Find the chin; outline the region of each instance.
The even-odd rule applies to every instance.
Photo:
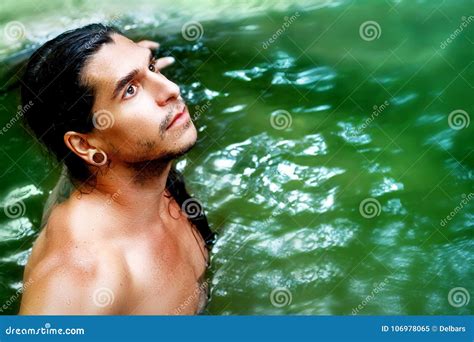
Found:
[[[178,141],[176,142],[180,145],[186,145],[191,143],[195,143],[197,139],[197,131],[192,121],[190,120],[189,122],[182,126],[176,134],[175,137],[176,137]]]
[[[178,141],[176,142],[176,146],[177,148],[170,154],[174,154],[177,157],[181,156],[186,153],[193,148],[196,143],[197,139],[197,131],[195,127],[191,121],[190,121],[189,125],[191,126],[187,127],[183,127],[184,129],[180,135],[179,134]]]
[[[137,148],[130,154],[120,154],[118,158],[130,165],[153,161],[160,162],[168,162],[177,158],[183,155],[193,148],[197,140],[197,132],[191,120],[186,128],[184,125],[178,129],[162,136],[160,140],[154,140],[141,138],[137,143]],[[158,146],[160,150],[156,150]]]

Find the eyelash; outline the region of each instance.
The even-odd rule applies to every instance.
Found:
[[[151,62],[148,66],[148,70],[149,70],[156,73],[160,73],[161,72],[157,69],[155,64],[156,64],[157,59],[155,58],[153,58]],[[126,88],[122,98],[124,99],[128,99],[126,97],[128,93],[128,91],[131,87],[135,86],[135,87],[137,86],[132,83],[130,83]],[[135,92],[129,96],[134,96],[136,93],[136,89]],[[154,70],[151,70],[150,67],[153,66]]]

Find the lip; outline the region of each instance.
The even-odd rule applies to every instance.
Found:
[[[173,128],[171,127],[179,126],[183,124],[189,120],[189,114],[186,106],[184,106],[183,110],[175,115],[172,120],[169,124],[166,129]]]

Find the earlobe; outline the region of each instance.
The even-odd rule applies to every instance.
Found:
[[[104,152],[96,150],[97,151],[92,151],[92,155],[91,158],[95,166],[102,166],[106,164],[107,162],[107,156]]]

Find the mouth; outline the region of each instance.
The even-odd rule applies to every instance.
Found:
[[[167,130],[173,127],[177,127],[182,125],[186,123],[190,120],[189,113],[187,107],[184,105],[182,110],[176,114],[175,115],[169,124],[166,129]]]

